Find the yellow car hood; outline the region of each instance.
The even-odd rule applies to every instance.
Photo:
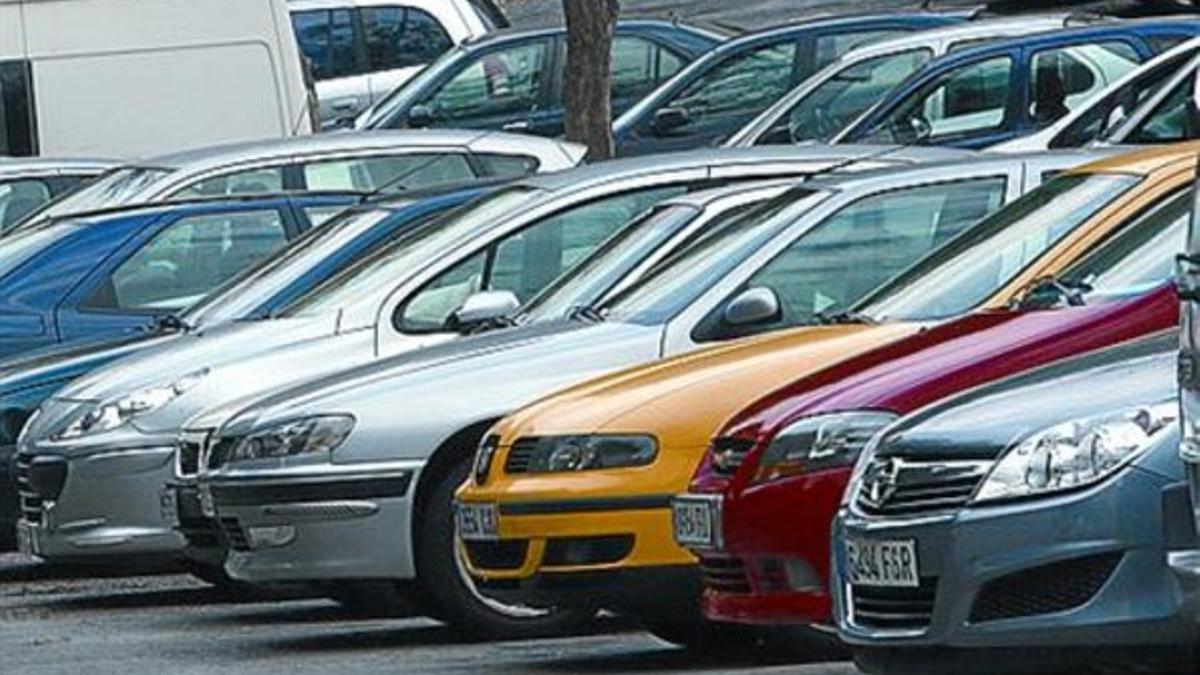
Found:
[[[550,396],[508,417],[498,429],[506,445],[521,436],[596,433],[651,433],[666,447],[705,447],[720,424],[748,402],[780,386],[844,360],[919,331],[922,323],[893,323],[881,325],[847,325],[811,327],[781,332],[710,348],[598,378]]]

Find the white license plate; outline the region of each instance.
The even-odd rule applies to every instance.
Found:
[[[699,548],[717,548],[717,542],[719,502],[711,498],[677,497],[672,502],[672,516],[675,541],[681,546]]]
[[[24,522],[18,522],[17,527],[17,540],[18,550],[23,554],[31,556],[40,556],[40,548],[38,544],[37,534],[31,526]]]
[[[175,529],[180,528],[179,512],[177,494],[175,488],[164,488],[160,493],[160,513],[163,523],[168,527]]]
[[[482,504],[458,503],[456,511],[457,534],[464,540],[494,540],[498,538],[498,512],[495,504]]]
[[[846,563],[851,583],[860,586],[900,588],[914,588],[920,586],[920,577],[916,542],[912,540],[889,541],[849,540],[845,542],[846,552]]]

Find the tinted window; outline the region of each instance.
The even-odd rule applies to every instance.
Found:
[[[340,191],[372,192],[382,189],[389,192],[467,181],[474,178],[474,174],[464,154],[458,153],[438,154],[409,154],[389,156],[376,156],[331,160],[306,164],[303,169],[307,189],[318,191]]]
[[[50,185],[40,180],[30,179],[0,182],[0,230],[7,230],[25,217],[50,200],[52,196]]]
[[[474,153],[473,156],[478,162],[482,171],[483,175],[493,177],[518,177],[536,173],[540,163],[536,157],[521,155],[514,155],[487,153]]]
[[[278,211],[212,214],[182,218],[165,228],[114,270],[108,281],[97,289],[83,306],[94,309],[151,310],[173,310],[188,307],[225,281],[284,246],[286,239],[282,217]]]
[[[659,82],[675,72],[683,64],[680,60],[653,43],[639,38],[617,36],[614,40],[612,51],[611,89],[612,93],[614,113],[618,113],[654,89]]]
[[[939,247],[1003,204],[1007,180],[999,177],[902,189],[862,199],[842,209],[793,243],[782,253],[751,277],[745,287],[761,286],[774,290],[781,302],[782,317],[775,327],[811,324],[818,314],[842,310],[931,251]]]
[[[531,112],[539,103],[543,84],[548,74],[546,70],[547,42],[541,41],[491,52],[476,59],[454,76],[426,101],[436,121],[443,124],[483,117],[516,115]]]
[[[772,130],[764,140],[771,142],[797,142],[809,140],[830,140],[905,79],[920,68],[932,58],[932,51],[925,49],[910,51],[871,58],[847,67],[819,85],[797,103],[788,115],[782,118],[780,127]]]
[[[1000,130],[1006,125],[1013,75],[1013,61],[1008,57],[999,57],[962,66],[942,75],[910,95],[888,114],[870,135],[872,141],[908,144],[933,143]]]
[[[813,72],[822,69],[850,51],[859,47],[878,41],[902,35],[905,31],[894,29],[878,29],[869,31],[847,32],[820,36],[816,39],[814,65]]]
[[[452,47],[453,43],[437,20],[422,10],[414,8],[386,7],[360,9],[369,66],[372,71],[409,67],[427,64]]]
[[[1056,243],[1139,182],[1138,178],[1126,175],[1102,174],[1087,175],[1069,174],[1057,178],[1017,200],[905,272],[864,302],[863,311],[878,319],[928,319],[960,314],[974,308],[1019,274]]]
[[[0,62],[0,156],[30,156],[38,154],[38,147],[35,129],[33,89],[31,67],[28,62]]]
[[[172,196],[183,197],[209,197],[214,196],[275,194],[284,191],[283,167],[264,167],[235,172],[205,179],[174,192]]]
[[[352,11],[347,9],[298,12],[292,15],[293,26],[302,52],[312,63],[314,79],[320,80],[353,75],[360,71],[357,55]]]
[[[1125,42],[1107,42],[1094,44],[1075,45],[1039,51],[1033,55],[1030,100],[1030,114],[1037,127],[1048,126],[1076,108],[1098,91],[1138,67],[1140,59],[1137,53]]]
[[[1182,79],[1170,93],[1158,105],[1153,111],[1127,133],[1121,141],[1132,144],[1153,144],[1186,140],[1196,138],[1200,133],[1200,120],[1197,115],[1197,111],[1192,102],[1194,79],[1190,77]]]
[[[747,116],[766,108],[790,89],[797,46],[793,43],[766,46],[729,57],[693,82],[663,107],[678,108],[686,113],[690,122],[706,122],[713,118]]]

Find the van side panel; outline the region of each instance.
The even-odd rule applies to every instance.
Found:
[[[23,0],[26,39],[33,66],[42,154],[80,154],[131,157],[249,139],[287,136],[311,131],[299,56],[284,0]]]

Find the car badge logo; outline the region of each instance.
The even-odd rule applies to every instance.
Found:
[[[890,500],[895,494],[898,488],[898,481],[900,470],[900,463],[894,459],[890,459],[875,465],[867,484],[868,497],[873,504],[880,505]]]

